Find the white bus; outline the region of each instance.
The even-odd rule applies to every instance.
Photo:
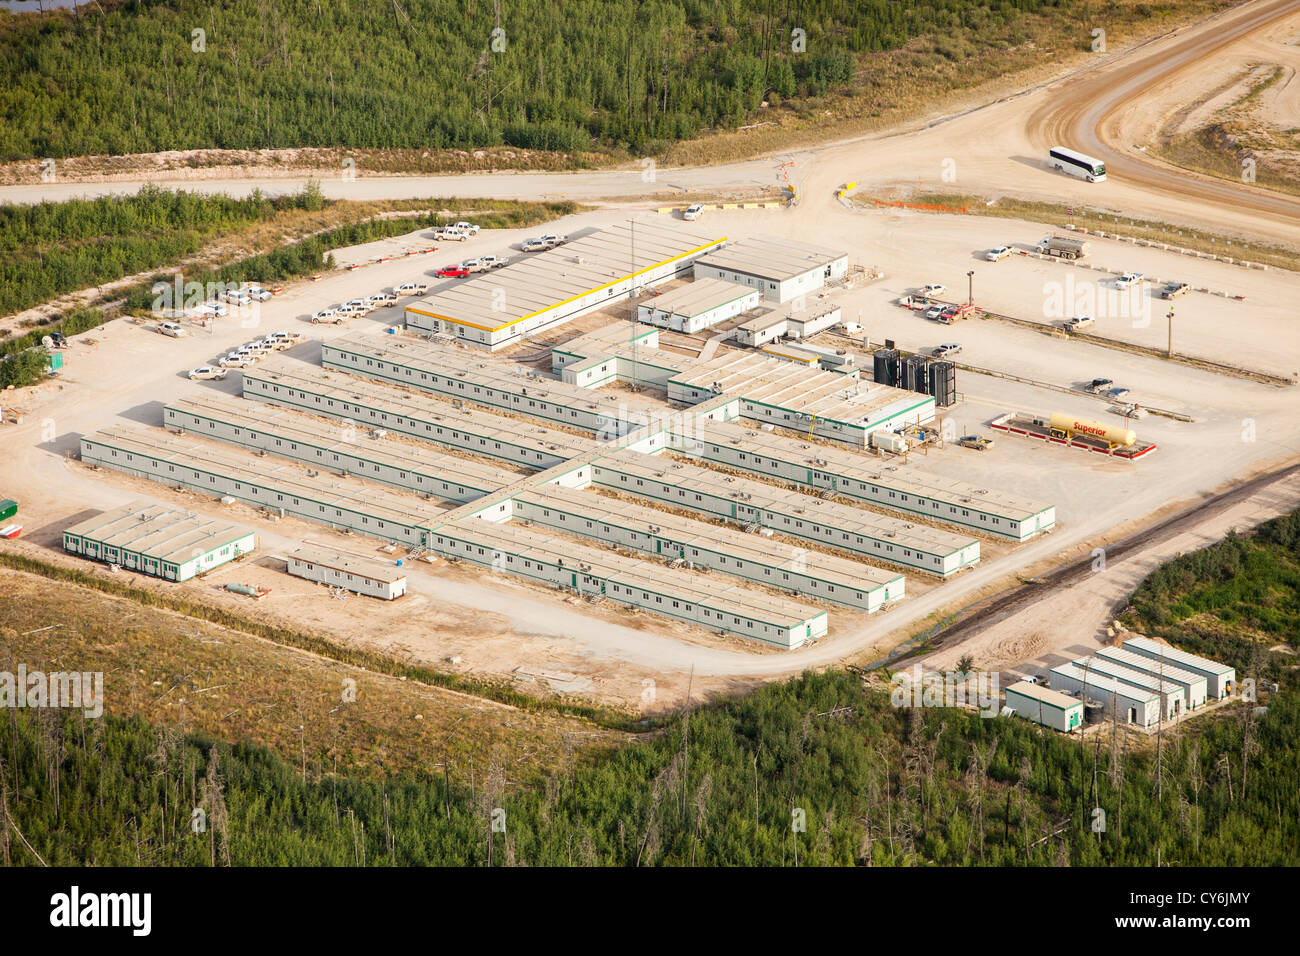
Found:
[[[1057,146],[1049,150],[1049,162],[1052,168],[1063,171],[1075,176],[1086,179],[1090,182],[1100,182],[1106,180],[1106,169],[1102,161],[1063,147]]]

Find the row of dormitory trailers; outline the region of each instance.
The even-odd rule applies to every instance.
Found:
[[[1085,698],[1099,704],[1106,719],[1146,728],[1200,709],[1210,700],[1222,700],[1232,693],[1236,670],[1229,666],[1194,655],[1144,637],[1127,638],[1121,648],[1101,647],[1095,654],[1050,669],[1048,688],[1029,681],[1017,682],[1006,689],[1006,706],[1019,715],[1065,732],[1081,726]]]

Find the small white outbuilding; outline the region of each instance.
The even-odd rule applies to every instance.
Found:
[[[288,555],[288,573],[315,582],[386,600],[392,600],[406,593],[407,576],[401,569],[378,561],[366,559],[319,547],[305,546]]]

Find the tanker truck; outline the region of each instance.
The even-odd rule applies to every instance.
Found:
[[[1071,260],[1083,258],[1088,255],[1090,247],[1088,241],[1067,237],[1053,236],[1042,240],[1036,246],[1037,252]]]
[[[1108,425],[1103,423],[1082,419],[1060,412],[1050,415],[1049,428],[1054,437],[1071,439],[1077,435],[1104,442],[1111,448],[1133,446],[1136,442],[1136,433],[1130,429]]]

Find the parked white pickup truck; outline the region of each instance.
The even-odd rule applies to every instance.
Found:
[[[480,230],[480,227],[469,222],[465,221],[460,221],[452,224],[452,228],[460,231],[472,236],[477,236]]]

